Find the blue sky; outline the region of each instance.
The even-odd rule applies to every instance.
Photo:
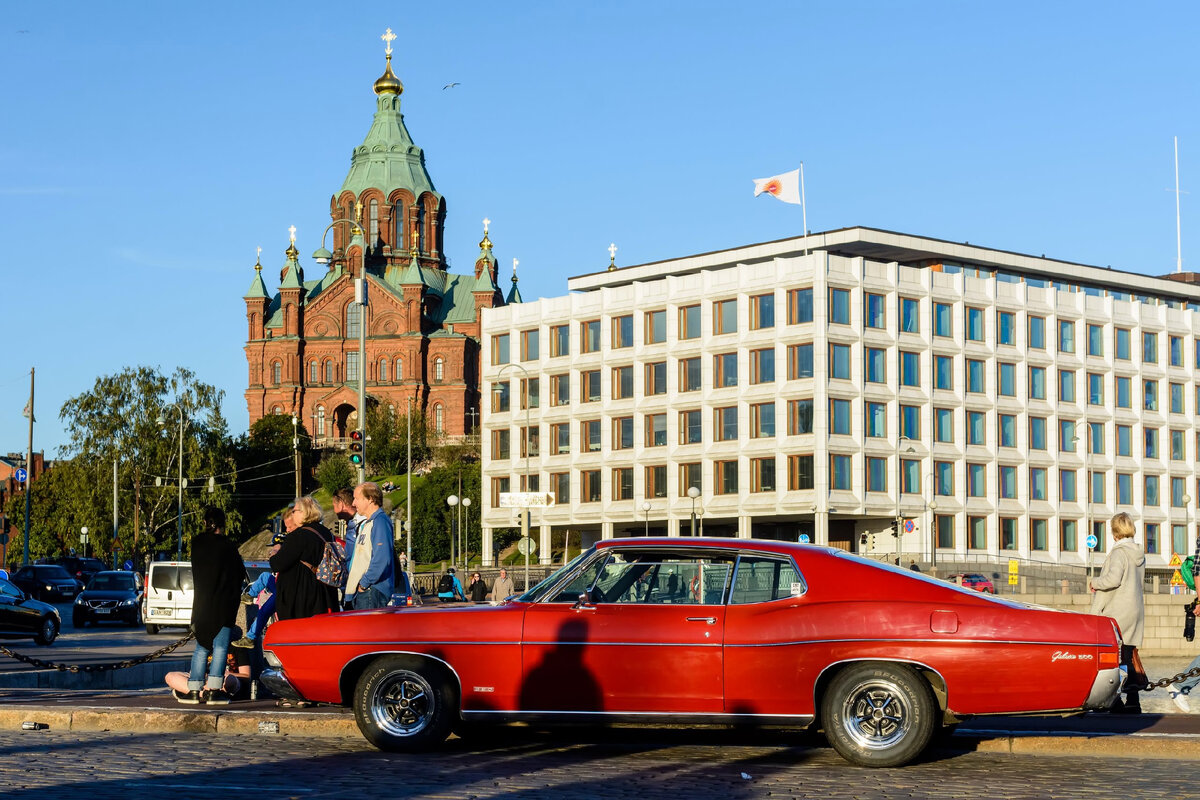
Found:
[[[602,269],[615,241],[618,264],[629,265],[800,234],[800,208],[752,195],[752,180],[805,165],[811,230],[865,225],[1154,274],[1175,269],[1172,135],[1179,135],[1182,188],[1200,192],[1200,109],[1194,45],[1200,14],[1196,4],[884,2],[457,2],[392,4],[347,14],[315,2],[204,3],[10,3],[0,33],[0,226],[7,246],[0,303],[6,345],[0,363],[0,453],[25,449],[29,367],[38,374],[36,447],[52,454],[66,440],[56,414],[65,400],[127,365],[185,366],[226,392],[225,413],[234,434],[246,430],[243,296],[260,245],[269,287],[274,290],[292,224],[304,258],[319,246],[331,194],[338,190],[375,111],[371,83],[383,72],[383,29],[396,31],[394,69],[406,86],[401,107],[437,189],[447,198],[447,247],[453,270],[467,271],[477,254],[485,215],[505,274],[516,256],[525,299],[564,294],[566,277]],[[1199,268],[1200,199],[1183,196],[1184,268]]]

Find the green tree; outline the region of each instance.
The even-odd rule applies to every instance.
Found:
[[[296,494],[294,438],[298,439],[298,447],[301,457],[301,492],[311,489],[307,466],[311,453],[310,440],[307,430],[300,421],[294,429],[290,415],[271,414],[258,419],[237,443],[236,456],[238,475],[237,499],[239,510],[249,529],[257,530],[263,522]]]
[[[325,456],[321,461],[316,470],[316,478],[321,487],[332,493],[342,488],[353,487],[356,481],[356,474],[347,457],[339,452],[334,452]]]
[[[409,473],[408,456],[408,427],[407,407],[396,408],[371,401],[368,405],[366,432],[367,440],[365,449],[367,466],[373,476]],[[412,459],[414,464],[422,464],[430,458],[429,429],[427,415],[414,407],[412,414]]]

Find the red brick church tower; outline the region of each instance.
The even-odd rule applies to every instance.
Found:
[[[410,398],[414,409],[425,411],[433,428],[451,437],[461,437],[477,426],[479,408],[480,310],[506,303],[497,283],[496,261],[486,227],[473,273],[464,275],[448,273],[444,255],[445,199],[436,191],[425,167],[423,151],[413,143],[399,108],[403,84],[391,71],[392,34],[388,30],[386,71],[374,84],[378,107],[364,142],[353,151],[350,170],[340,190],[330,200],[333,252],[321,248],[312,255],[317,266],[310,277],[301,266],[293,232],[274,295],[263,280],[261,258],[245,299],[248,328],[246,351],[249,372],[246,396],[250,425],[267,414],[295,415],[302,419],[318,445],[346,437],[358,425],[358,381],[365,378],[368,403],[377,402],[404,415]],[[364,315],[355,301],[354,279],[366,276],[369,302]],[[366,325],[366,364],[359,364],[359,325]]]

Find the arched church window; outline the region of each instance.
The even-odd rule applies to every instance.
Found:
[[[325,409],[323,405],[318,405],[316,409],[316,432],[317,436],[325,436]]]
[[[357,381],[359,378],[359,352],[353,351],[346,354],[347,358],[346,381]]]
[[[277,405],[272,407],[271,413],[274,415],[282,414],[282,408]]]
[[[388,370],[389,362],[387,358],[380,358],[379,365],[378,383],[388,382]]]
[[[399,382],[403,380],[403,358],[397,357],[394,361],[394,366],[393,379],[395,382]]]
[[[444,379],[444,369],[445,363],[442,357],[439,356],[435,358],[434,365],[434,378],[436,382],[442,382]]]
[[[435,430],[439,433],[444,433],[445,429],[444,420],[444,407],[440,404],[436,404],[434,408]]]
[[[369,203],[369,237],[368,246],[373,246],[378,242],[379,236],[379,207],[378,200],[372,199]]]
[[[403,202],[396,202],[392,208],[392,214],[393,232],[392,244],[393,250],[406,249],[410,246],[405,236],[404,213],[404,206]]]
[[[346,308],[346,338],[352,339],[356,339],[360,336],[361,314],[362,307],[357,302],[349,302]]]
[[[319,370],[319,364],[317,360],[312,360],[310,363],[310,369],[309,380],[310,384],[315,384],[319,382],[320,375]]]
[[[281,384],[282,370],[282,366],[280,361],[274,361],[271,366],[272,374],[272,379],[273,385],[277,386]]]
[[[422,252],[426,252],[425,229],[425,210],[423,205],[417,204],[415,224],[418,235],[418,249]]]
[[[394,404],[388,403],[388,413],[390,418],[394,419],[396,415],[396,409]]]
[[[335,379],[334,372],[334,363],[332,359],[328,359],[324,362],[325,384],[333,384]]]

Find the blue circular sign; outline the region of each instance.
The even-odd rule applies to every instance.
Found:
[[[1095,549],[1098,544],[1098,540],[1096,535],[1092,534],[1087,537],[1086,542],[1088,549]]]
[[[28,475],[27,470],[23,468],[17,468],[14,473],[14,478],[18,483],[22,483],[26,482]]]
[[[810,543],[810,536],[807,534],[800,534],[798,540],[799,543],[806,543],[804,544]]]

